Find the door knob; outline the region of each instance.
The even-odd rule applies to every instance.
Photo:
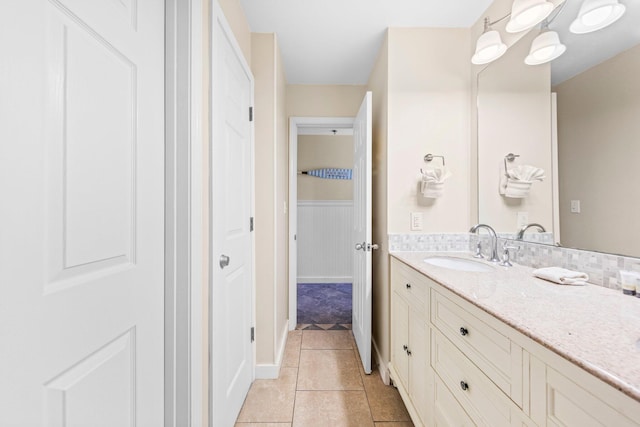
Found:
[[[364,252],[365,248],[365,244],[364,242],[362,243],[358,243],[355,245],[355,249],[358,250],[363,250]]]
[[[220,268],[223,269],[227,266],[229,265],[230,259],[229,257],[225,255],[221,255],[219,261]]]
[[[367,244],[367,250],[369,251],[373,250],[377,250],[379,249],[379,245],[377,244]]]

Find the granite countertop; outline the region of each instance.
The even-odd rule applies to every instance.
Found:
[[[507,268],[486,262],[494,267],[495,271],[487,272],[465,272],[434,266],[422,261],[429,256],[451,256],[474,259],[469,253],[453,252],[440,253],[432,252],[392,252],[392,256],[406,263],[438,283],[549,349],[582,368],[636,400],[640,402],[640,298],[625,295],[621,292],[595,285],[576,286],[560,285],[533,277],[533,268],[517,265]]]

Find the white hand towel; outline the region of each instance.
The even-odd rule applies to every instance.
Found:
[[[519,165],[506,171],[508,176],[508,177],[514,180],[529,182],[538,181],[542,181],[545,177],[545,173],[543,169],[539,168],[529,165]]]
[[[428,169],[423,172],[423,181],[429,182],[442,183],[451,176],[451,172],[446,168],[442,167],[443,168],[437,167],[438,168]]]
[[[507,197],[514,198],[524,198],[528,197],[533,181],[542,181],[545,177],[543,169],[528,165],[519,165],[507,170],[505,174],[501,172],[499,184],[499,193]]]
[[[422,180],[421,191],[423,196],[429,198],[438,198],[443,195],[444,181],[450,177],[451,173],[448,169],[443,167],[444,168],[438,168],[428,169],[422,173]]]
[[[558,267],[547,267],[534,270],[533,274],[536,277],[564,285],[586,285],[589,277],[586,273],[574,271]]]
[[[515,180],[507,177],[507,183],[505,189],[504,196],[512,198],[526,198],[531,190],[532,182]]]

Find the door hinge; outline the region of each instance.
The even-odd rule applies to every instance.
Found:
[[[252,122],[253,120],[253,107],[251,107],[253,106],[249,107],[249,121]]]
[[[250,232],[254,230],[254,217],[250,217]]]
[[[251,336],[251,342],[254,342],[255,340],[255,327],[251,327],[250,338]]]

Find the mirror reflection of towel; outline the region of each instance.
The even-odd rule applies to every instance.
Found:
[[[508,169],[507,172],[508,177],[513,180],[531,182],[538,181],[542,181],[545,177],[545,172],[543,169],[528,165],[519,165],[515,167]]]
[[[533,182],[538,181],[542,181],[545,177],[545,173],[543,169],[528,165],[519,165],[507,170],[506,175],[501,172],[500,175],[500,194],[512,198],[526,198],[529,194]]]
[[[429,198],[438,198],[443,195],[444,181],[451,176],[451,172],[446,167],[436,167],[436,168],[424,170],[422,174],[422,180],[421,191],[423,196]]]

